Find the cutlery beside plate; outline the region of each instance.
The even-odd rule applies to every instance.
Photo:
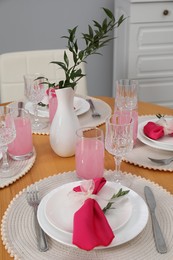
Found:
[[[151,216],[152,224],[153,231],[156,248],[158,252],[162,254],[167,252],[167,249],[164,237],[163,236],[161,229],[155,214],[156,204],[155,198],[153,193],[151,189],[147,186],[144,187],[144,192],[148,206],[149,207]]]

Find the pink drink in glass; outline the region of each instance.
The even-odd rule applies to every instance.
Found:
[[[16,160],[18,160],[27,159],[31,157],[33,153],[33,147],[32,134],[30,118],[28,118],[16,117],[14,121],[15,123],[16,133],[16,137],[14,141],[8,145],[8,152],[10,156],[11,157]]]
[[[96,178],[103,177],[104,171],[104,144],[103,140],[99,140],[96,138],[82,138],[77,140],[76,149],[75,159],[76,161],[76,172],[78,177],[85,179],[91,179]]]

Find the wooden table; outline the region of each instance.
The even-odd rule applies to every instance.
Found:
[[[0,217],[1,219],[11,200],[17,193],[28,185],[46,177],[53,175],[57,173],[63,173],[63,172],[75,170],[75,163],[74,156],[69,158],[62,158],[56,155],[52,150],[49,143],[49,136],[41,135],[34,135],[33,138],[34,144],[37,154],[36,162],[28,173],[24,176],[9,186],[4,188],[0,190]],[[173,173],[169,172],[164,172],[153,170],[146,169],[127,163],[123,162],[121,167],[122,171],[130,172],[135,175],[144,177],[162,186],[173,194]],[[171,109],[152,104],[141,102],[139,102],[139,115],[162,114],[173,115],[173,110]],[[105,168],[113,170],[114,168],[114,160],[112,156],[106,150],[105,155]],[[10,260],[11,258],[1,241],[0,244],[0,259],[5,260]],[[113,109],[114,105],[114,99],[107,97],[99,97],[104,101],[108,103]],[[105,129],[104,124],[100,128]]]

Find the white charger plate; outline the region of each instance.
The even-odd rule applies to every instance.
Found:
[[[73,217],[75,212],[83,205],[83,201],[81,198],[80,193],[72,192],[73,188],[81,184],[82,181],[76,182],[66,184],[53,190],[48,194],[46,195],[47,199],[44,209],[44,213],[47,220],[54,228],[59,230],[63,232],[67,232],[72,233],[73,231]],[[107,213],[107,219],[113,231],[117,230],[126,224],[130,218],[132,213],[132,205],[127,195],[116,200],[120,202],[117,205],[115,200],[115,209],[109,210]],[[102,209],[105,207],[112,196],[119,191],[119,187],[112,186],[112,182],[107,182],[102,188],[99,192],[99,196],[96,199]]]
[[[105,247],[96,247],[96,249],[110,248],[116,246],[123,244],[129,241],[134,238],[140,233],[141,233],[147,223],[149,214],[148,212],[148,208],[144,200],[137,193],[132,190],[128,188],[123,186],[119,186],[119,188],[121,187],[124,189],[129,189],[130,191],[127,196],[128,196],[132,205],[132,213],[130,218],[124,226],[115,231],[114,230],[115,237],[109,246]],[[52,238],[57,241],[61,243],[72,247],[76,247],[72,242],[72,233],[68,232],[63,232],[54,227],[50,224],[45,215],[45,206],[49,198],[49,196],[45,196],[41,201],[38,208],[37,215],[39,223],[43,230]],[[116,184],[112,182],[110,185],[113,187],[116,187]],[[63,211],[64,209],[62,208],[58,211]],[[68,215],[67,211],[65,215]]]
[[[162,138],[158,140],[154,140],[146,136],[143,131],[144,126],[150,121],[152,122],[156,122],[158,120],[156,119],[153,119],[149,120],[142,122],[138,125],[138,139],[143,143],[151,147],[163,150],[169,151],[173,151],[173,137],[169,136],[165,136]],[[166,119],[168,119],[167,117]]]
[[[85,113],[90,109],[90,105],[89,104],[84,98],[78,97],[75,96],[74,99],[74,104],[76,115],[81,115]],[[38,115],[39,117],[43,117],[48,118],[49,116],[49,111],[47,106],[45,107],[39,107],[38,105]],[[25,110],[26,108],[29,112],[29,113],[33,115],[34,113],[33,106],[32,102],[27,102],[25,105]]]

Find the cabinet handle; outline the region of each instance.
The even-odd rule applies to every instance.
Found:
[[[164,14],[165,16],[169,14],[169,11],[168,10],[164,10],[163,12],[163,16]]]

